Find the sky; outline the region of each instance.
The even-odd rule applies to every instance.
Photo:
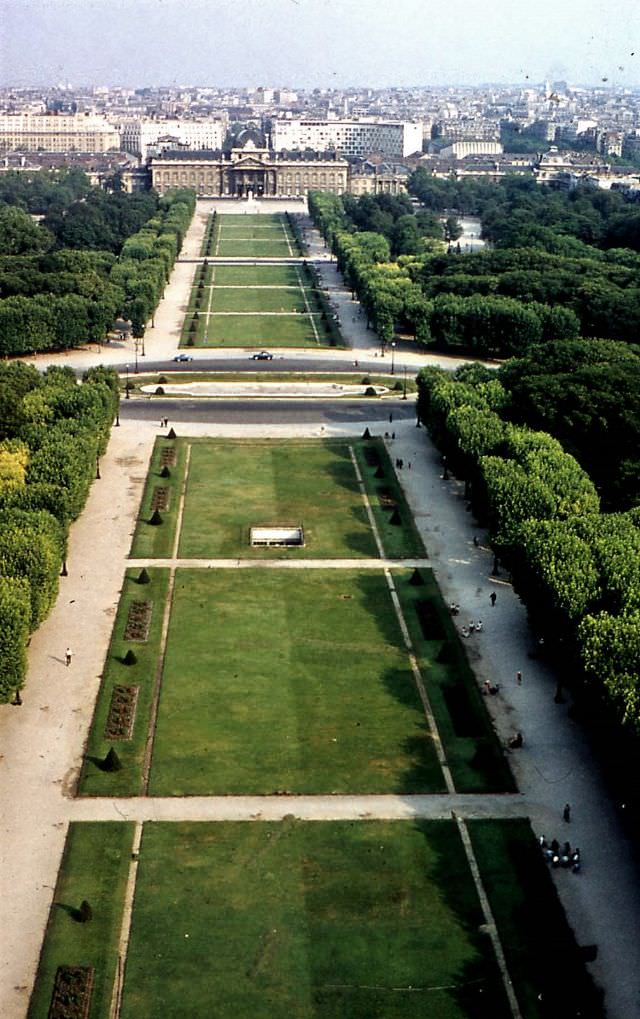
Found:
[[[640,0],[463,0],[177,0],[0,0],[0,86],[49,86],[59,84],[137,87],[162,85],[263,86],[302,88],[468,85],[484,83],[538,83],[548,78],[572,83],[640,87]]]

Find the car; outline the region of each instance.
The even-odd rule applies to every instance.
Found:
[[[251,355],[251,360],[267,360],[269,361],[273,359],[273,354],[265,350],[261,350],[263,351],[256,352]]]
[[[175,356],[173,359],[174,362],[193,362],[193,356],[188,354],[183,353]]]

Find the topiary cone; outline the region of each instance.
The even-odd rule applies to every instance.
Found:
[[[173,428],[172,426],[167,436],[168,439],[174,439],[176,438],[176,434]]]
[[[371,435],[370,431],[368,427],[366,427],[364,432],[363,435],[363,439],[367,440],[371,439]]]
[[[160,472],[160,476],[163,478],[169,478],[171,475],[170,468],[166,465],[165,464]]]
[[[80,908],[78,912],[78,918],[79,922],[85,923],[91,921],[93,917],[92,909],[88,901],[86,899],[82,901]]]
[[[142,568],[140,573],[137,579],[137,583],[142,584],[146,584],[150,583],[150,577],[146,569],[147,568]]]
[[[137,663],[137,657],[134,651],[130,647],[122,659],[123,664],[128,666],[133,665]]]
[[[385,474],[383,467],[379,465],[376,470],[374,476],[376,479],[384,478]]]
[[[161,525],[163,521],[162,517],[158,509],[156,508],[153,513],[149,520],[149,524],[154,526]]]
[[[103,770],[109,772],[115,772],[121,770],[122,766],[121,762],[114,748],[111,747],[104,760],[102,766]]]
[[[425,582],[419,569],[415,568],[409,582],[412,586],[424,586]]]
[[[390,524],[398,527],[401,523],[401,517],[396,507],[393,512],[390,518]]]

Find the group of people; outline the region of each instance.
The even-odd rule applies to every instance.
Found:
[[[470,637],[474,632],[480,633],[484,630],[483,624],[481,620],[475,621],[471,620],[467,625],[463,625],[461,629],[461,635],[466,638]]]
[[[498,695],[500,688],[499,684],[492,684],[490,680],[488,679],[483,682],[482,691],[483,695]]]
[[[561,848],[559,841],[554,838],[549,844],[544,835],[540,835],[538,840],[541,849],[545,858],[550,865],[555,868],[560,867],[567,869],[571,869],[573,873],[579,873],[581,866],[581,860],[580,849],[576,847],[572,850],[569,842],[566,840]]]
[[[507,748],[511,750],[518,749],[522,748],[523,744],[523,737],[522,733],[518,731],[513,736],[508,739],[507,744]]]

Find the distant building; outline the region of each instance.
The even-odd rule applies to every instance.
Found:
[[[275,151],[301,151],[308,149],[319,151],[334,149],[344,156],[355,157],[365,157],[375,152],[389,159],[401,159],[413,153],[422,151],[423,131],[421,122],[369,120],[298,119],[278,118],[272,121],[271,144]]]
[[[503,153],[503,146],[500,142],[496,141],[480,139],[457,141],[440,149],[439,155],[445,158],[451,156],[458,159],[462,159],[472,155],[497,155]]]
[[[61,153],[77,152],[88,153],[101,153],[121,148],[119,134],[106,118],[93,114],[49,114],[0,114],[0,151],[46,152]]]
[[[407,193],[407,180],[411,171],[407,166],[384,163],[377,164],[367,161],[357,164],[352,164],[350,168],[348,189],[351,194],[358,196],[369,194],[373,195],[385,193],[395,195]]]
[[[208,149],[213,150],[221,148],[224,142],[225,126],[221,120],[144,119],[134,118],[121,121],[118,125],[122,150],[146,159],[150,149],[168,147],[198,150]]]
[[[200,197],[243,197],[251,194],[257,197],[302,196],[310,189],[340,194],[348,191],[348,174],[349,164],[334,153],[304,154],[285,154],[266,149],[258,149],[248,145],[241,149],[233,149],[229,152],[215,151],[190,152],[186,151],[171,151],[150,159],[151,185],[161,194],[172,188],[193,188]]]

